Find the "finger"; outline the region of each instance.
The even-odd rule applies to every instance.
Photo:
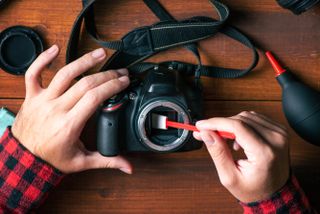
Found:
[[[90,154],[85,157],[85,169],[92,169],[109,168],[118,169],[122,171],[127,174],[132,174],[133,170],[133,168],[129,161],[122,157],[123,156],[111,157],[105,157],[100,154],[97,152],[90,152]]]
[[[199,130],[225,131],[228,132],[233,133],[235,134],[237,143],[246,151],[250,153],[257,153],[257,151],[260,151],[264,149],[265,144],[263,139],[250,127],[245,123],[243,121],[230,118],[214,118],[207,120],[199,121],[196,125]]]
[[[92,75],[83,78],[79,81],[73,86],[65,93],[61,96],[62,103],[64,103],[66,108],[68,109],[73,107],[84,95],[84,94],[92,89],[97,87],[104,83],[105,83],[113,79],[116,79],[124,75],[128,75],[128,70],[126,69],[119,69],[121,70],[116,70],[104,72],[102,72]]]
[[[239,113],[240,116],[243,116],[252,120],[264,127],[276,132],[278,132],[286,136],[286,131],[284,131],[280,126],[273,124],[275,123],[270,123],[270,122],[261,117],[256,114],[246,111]]]
[[[127,76],[123,76],[118,79],[114,79],[103,84],[87,92],[79,101],[69,112],[69,117],[77,124],[72,128],[78,129],[82,127],[92,115],[96,110],[101,103],[117,94],[126,88],[129,84],[129,79]]]
[[[67,65],[58,72],[53,79],[50,84],[48,88],[48,97],[52,99],[57,97],[59,96],[64,92],[65,92],[70,85],[74,79],[91,68],[92,68],[103,61],[106,57],[106,53],[104,49],[101,48],[87,54],[75,61]]]
[[[223,184],[229,183],[232,181],[229,179],[235,179],[237,173],[237,169],[235,164],[231,153],[225,141],[213,131],[200,131],[201,137],[205,144],[210,154],[217,169],[218,174],[220,179]]]
[[[262,114],[256,113],[258,112],[250,111],[251,114],[255,115],[255,116],[260,118],[260,120],[264,120],[269,123],[278,128],[283,129],[281,130],[285,133],[287,133],[287,128],[282,124],[275,121],[274,121],[266,116]]]
[[[196,140],[201,141],[202,141],[202,139],[200,133],[201,132],[193,132],[193,136]]]
[[[38,56],[38,57],[32,64],[27,71],[25,75],[26,93],[26,98],[31,97],[35,95],[41,91],[42,90],[41,83],[41,73],[45,68],[49,64],[56,58],[59,52],[59,49],[57,45],[53,45],[53,46]]]
[[[283,146],[283,145],[285,142],[285,140],[283,140],[284,136],[280,133],[274,130],[267,128],[254,120],[251,119],[251,118],[240,115],[235,116],[235,118],[244,122],[254,129],[258,133],[269,143],[276,146]]]

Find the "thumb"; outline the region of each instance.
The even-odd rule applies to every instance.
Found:
[[[237,169],[232,156],[231,152],[228,147],[226,143],[218,134],[213,131],[201,131],[200,133],[201,137],[205,144],[212,158],[218,172],[220,179],[222,183],[229,183],[230,179],[234,179],[236,172]]]
[[[127,174],[132,174],[133,169],[132,166],[128,160],[121,156],[111,157],[106,157],[102,156],[99,152],[91,152],[90,154],[86,156],[86,168],[89,169],[109,168],[118,169]]]

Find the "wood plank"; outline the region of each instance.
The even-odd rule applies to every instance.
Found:
[[[154,154],[132,155],[128,157],[135,166],[135,174],[129,177],[113,170],[95,170],[68,176],[50,196],[39,212],[44,213],[185,213],[241,213],[241,209],[234,198],[221,186],[215,169],[205,148],[198,151],[180,154],[158,155]],[[320,76],[318,72],[320,65],[320,43],[318,42],[320,34],[320,6],[300,16],[296,16],[278,6],[275,1],[265,0],[256,1],[244,0],[223,0],[232,10],[230,22],[249,35],[261,48],[274,50],[285,64],[293,70],[301,79],[315,88],[320,90]],[[229,80],[204,78],[206,107],[206,117],[219,116],[231,116],[243,110],[255,110],[266,114],[278,121],[286,123],[281,108],[281,91],[275,80],[270,66],[262,56],[259,66],[249,75],[241,79]],[[46,70],[43,75],[44,85],[47,86],[57,70],[64,65],[65,51],[72,25],[81,8],[80,0],[56,1],[16,0],[10,2],[0,13],[0,31],[12,25],[27,25],[37,30],[45,40],[47,47],[56,43],[62,48],[60,55]],[[118,39],[133,28],[151,24],[158,21],[141,1],[132,1],[118,0],[116,5],[109,0],[101,1],[96,8],[98,29],[104,39]],[[320,196],[320,161],[319,157],[320,149],[304,142],[290,128],[290,136],[292,168],[313,204],[320,210],[318,200]],[[250,52],[240,45],[221,35],[216,36],[200,43],[201,54],[205,64],[230,67],[245,68],[250,62]],[[18,111],[25,93],[23,77],[12,76],[0,70],[0,106],[6,106],[14,112]],[[181,0],[160,0],[176,18],[182,19],[197,15],[216,16],[210,4],[205,1],[189,0],[188,2]],[[154,61],[175,60],[195,62],[194,56],[182,49],[175,49],[160,54],[150,60]],[[94,121],[90,120],[82,136],[88,148],[94,149],[95,136]],[[83,34],[78,54],[82,54],[97,47],[87,36]],[[237,158],[243,154],[235,154]]]
[[[235,25],[249,35],[263,48],[274,50],[282,60],[288,66],[301,78],[315,88],[320,89],[320,78],[318,74],[320,51],[320,46],[318,39],[320,34],[319,21],[319,10],[314,10],[301,16],[295,16],[289,12],[280,8],[275,1],[263,0],[254,2],[246,0],[232,1],[226,0],[232,11],[230,23]],[[81,7],[79,0],[55,1],[51,0],[45,1],[30,0],[26,1],[19,0],[11,2],[0,14],[0,31],[10,26],[19,24],[34,27],[44,38],[48,46],[57,43],[62,49],[58,58],[50,67],[43,77],[46,85],[58,69],[64,65],[65,51],[72,24]],[[280,90],[276,82],[273,78],[273,71],[263,58],[256,70],[250,75],[242,79],[230,80],[212,79],[214,80],[205,79],[205,90],[207,99],[224,100],[280,100]],[[119,0],[116,4],[112,4],[108,1],[102,1],[97,8],[97,26],[103,38],[108,39],[118,39],[133,28],[153,23],[157,20],[140,1],[129,1]],[[214,38],[201,42],[200,47],[205,64],[243,68],[250,62],[250,52],[234,42],[219,35]],[[213,9],[207,1],[189,0],[187,6],[185,1],[181,0],[172,1],[168,0],[161,0],[165,7],[179,19],[197,15],[214,16]],[[0,97],[13,98],[22,98],[25,93],[22,78],[12,76],[0,71]],[[159,55],[153,60],[157,61],[168,60],[181,60],[195,63],[193,56],[184,50],[176,49]],[[83,36],[79,52],[83,53],[97,47],[90,41],[87,36]]]
[[[240,213],[241,209],[234,198],[221,186],[215,169],[205,148],[198,151],[179,154],[160,155],[156,154],[132,154],[128,156],[134,165],[135,169],[134,175],[128,176],[113,170],[95,170],[67,176],[60,186],[52,193],[40,210],[41,213],[137,213],[213,213]],[[320,197],[320,171],[318,167],[320,163],[320,148],[308,144],[295,135],[290,128],[290,138],[292,166],[293,170],[299,179],[303,188],[316,208],[320,209],[318,201]],[[272,102],[240,101],[236,102],[224,101],[208,101],[206,105],[206,117],[221,116],[230,116],[238,113],[243,110],[254,110],[265,114],[278,121],[285,123],[280,102]],[[16,113],[23,100],[8,100],[0,99],[0,106],[6,106]],[[94,130],[90,126],[84,134],[85,142],[94,142]],[[235,154],[238,158],[240,154]]]

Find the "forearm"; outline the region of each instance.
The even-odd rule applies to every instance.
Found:
[[[268,199],[261,201],[246,204],[241,202],[240,203],[244,210],[244,214],[251,214],[280,213],[298,213],[309,214],[318,213],[312,209],[306,196],[299,184],[297,179],[292,175],[288,182],[282,189],[275,193]]]
[[[8,128],[0,140],[0,212],[11,213],[25,213],[38,207],[52,188],[59,184],[63,176],[63,174],[47,163],[36,157],[19,143],[12,135],[10,130]]]

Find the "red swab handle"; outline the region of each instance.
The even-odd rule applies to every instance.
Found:
[[[186,124],[170,121],[167,120],[166,122],[166,126],[169,127],[180,129],[188,130],[190,131],[199,132],[199,131],[196,127],[192,125]],[[220,131],[216,131],[217,134],[222,137],[228,139],[235,140],[236,138],[236,136],[232,133]]]

